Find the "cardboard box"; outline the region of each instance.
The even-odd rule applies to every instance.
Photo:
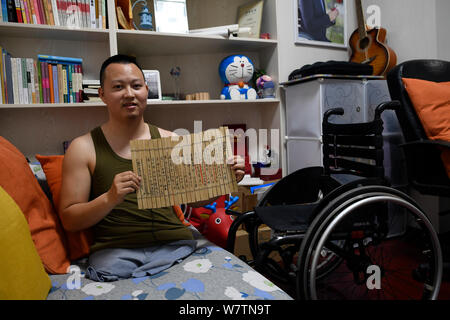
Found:
[[[238,196],[239,198],[238,200],[235,204],[234,203],[230,209],[240,212],[245,212],[252,211],[256,205],[258,200],[257,195],[253,194],[251,194],[250,189],[250,187],[244,186],[238,186],[238,192],[232,193],[232,196]]]

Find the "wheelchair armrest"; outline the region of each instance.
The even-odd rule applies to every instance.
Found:
[[[383,111],[387,109],[387,110],[391,110],[395,111],[397,109],[401,106],[401,103],[397,100],[392,100],[394,101],[389,101],[380,103],[376,108],[375,111],[375,118],[378,119],[380,118]]]

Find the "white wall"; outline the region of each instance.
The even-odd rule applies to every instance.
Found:
[[[437,58],[450,60],[450,37],[447,33],[450,29],[450,0],[362,0],[364,9],[373,4],[380,6],[381,12],[381,26],[387,29],[387,44],[397,53],[398,63],[408,60],[422,58]],[[287,81],[290,72],[304,65],[320,61],[335,60],[348,61],[349,54],[347,50],[341,49],[303,45],[295,45],[294,40],[294,0],[276,0],[277,4],[277,13],[279,53],[280,82]],[[354,0],[347,0],[347,39],[357,27]]]
[[[436,0],[436,7],[437,29],[437,51],[438,55],[437,55],[439,59],[446,60],[450,61],[450,37],[449,33],[450,29],[450,0]]]

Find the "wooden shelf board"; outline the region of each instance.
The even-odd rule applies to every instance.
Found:
[[[163,33],[149,31],[117,30],[118,52],[126,54],[133,54],[147,56],[169,55],[190,54],[218,53],[227,52],[260,50],[266,48],[275,48],[278,42],[274,40],[243,38],[235,38],[229,39],[218,36],[206,36],[187,34]],[[151,45],[146,45],[146,41],[151,41]],[[136,46],[137,43],[141,45]]]
[[[148,101],[147,105],[151,107],[183,106],[191,106],[214,105],[235,105],[239,104],[243,105],[248,104],[259,104],[263,105],[268,104],[278,104],[281,100],[274,98],[269,99],[247,100],[182,100]],[[105,107],[106,105],[102,102],[93,102],[91,103],[71,103],[73,104],[65,103],[56,103],[52,104],[48,103],[44,104],[0,104],[0,109],[10,109],[27,108],[31,109],[44,108],[77,108],[100,107]]]
[[[82,28],[78,29],[66,27],[52,26],[48,25],[15,23],[11,22],[0,22],[0,37],[32,38],[36,38],[60,40],[89,41],[102,41],[109,42],[109,30],[100,29]]]

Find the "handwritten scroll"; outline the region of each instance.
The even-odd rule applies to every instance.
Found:
[[[227,161],[232,155],[231,142],[227,127],[219,128],[183,136],[146,140],[134,140],[130,142],[133,167],[133,171],[142,178],[141,185],[137,192],[138,208],[142,209],[157,208],[201,201],[222,195],[237,191],[237,184],[234,173]]]

